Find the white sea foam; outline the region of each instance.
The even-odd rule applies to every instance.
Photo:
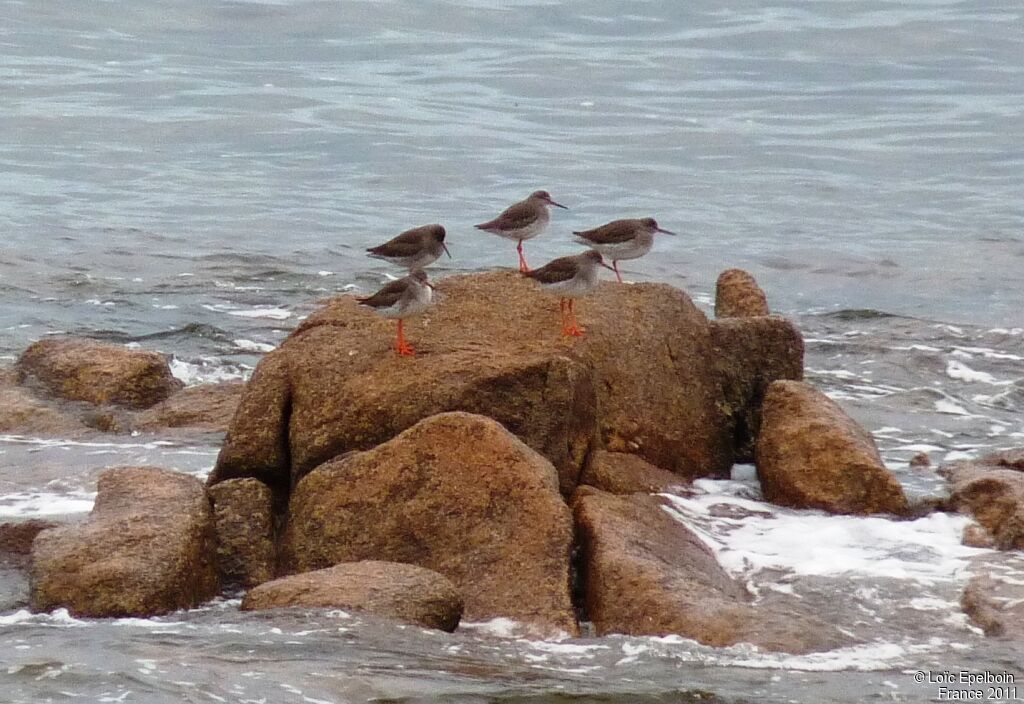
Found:
[[[0,518],[19,518],[68,515],[86,513],[92,510],[96,494],[87,492],[79,492],[72,494],[62,494],[40,491],[26,491],[5,494],[0,499]]]
[[[275,348],[274,345],[254,341],[245,339],[236,339],[232,342],[237,348],[243,351],[264,353],[272,351]]]
[[[780,570],[787,574],[824,576],[851,575],[913,580],[923,583],[964,579],[969,557],[986,552],[960,544],[963,528],[971,521],[967,517],[937,512],[913,521],[895,521],[878,517],[835,516],[813,511],[794,511],[743,498],[712,494],[684,497],[663,494],[669,501],[666,512],[692,529],[713,549],[724,568],[737,575],[747,577],[765,569]],[[710,507],[721,502],[749,510],[750,514],[741,518],[711,517]],[[813,542],[806,538],[814,534]]]
[[[948,377],[965,382],[976,382],[1000,386],[1011,384],[1011,381],[1002,381],[995,378],[992,374],[985,372],[976,370],[957,360],[950,360],[947,362],[946,373]]]
[[[189,386],[211,383],[240,380],[247,380],[252,373],[252,369],[246,365],[238,365],[226,364],[214,358],[201,358],[199,362],[190,362],[173,357],[169,363],[172,375]]]
[[[258,318],[276,320],[285,320],[292,317],[292,312],[280,307],[270,306],[259,306],[251,308],[237,308],[224,304],[204,304],[202,307],[208,310],[219,313],[224,313],[232,316],[250,318]]]

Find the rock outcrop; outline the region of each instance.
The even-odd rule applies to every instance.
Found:
[[[209,494],[212,501],[216,535],[217,568],[222,587],[247,589],[271,580],[274,575],[276,556],[274,540],[275,536],[275,522],[271,491],[256,479],[237,479],[225,481],[209,488]]]
[[[752,275],[742,269],[729,269],[722,272],[716,281],[715,318],[766,316],[770,314],[766,296]]]
[[[961,597],[961,607],[973,623],[984,631],[986,636],[998,636],[1012,638],[1018,640],[1024,638],[1024,592],[1016,580],[997,580],[986,574],[971,577]]]
[[[677,475],[659,468],[634,455],[598,450],[591,455],[581,476],[580,483],[612,494],[655,493],[677,490],[688,483]]]
[[[214,596],[219,591],[213,557],[215,548],[211,510],[202,483],[190,476],[149,466],[107,469],[99,476],[97,502],[85,523],[43,530],[33,543],[31,573],[31,604],[36,611],[66,607],[72,614],[84,616],[147,616],[195,606]]]
[[[1024,549],[1024,450],[1014,450],[990,454],[977,460],[955,462],[941,468],[939,472],[951,482],[951,493],[946,505],[952,510],[973,515],[978,522],[991,536],[996,547],[1003,550]]]
[[[24,521],[0,523],[0,565],[5,564],[20,567],[27,566],[30,560],[31,548],[36,535],[43,530],[56,527],[60,524],[49,521],[38,519],[29,519]]]
[[[262,359],[241,401],[210,483],[250,475],[286,494],[310,469],[347,451],[365,450],[386,441],[427,416],[459,409],[493,418],[557,466],[563,495],[571,493],[591,447],[630,452],[685,478],[726,474],[733,461],[733,428],[722,389],[755,387],[772,374],[760,369],[760,359],[731,359],[732,345],[721,345],[727,357],[716,359],[711,324],[684,292],[663,284],[618,285],[607,281],[578,306],[587,336],[570,344],[559,336],[557,301],[514,272],[495,272],[445,278],[436,284],[441,304],[411,324],[419,355],[407,360],[390,353],[392,324],[359,307],[352,296],[338,297],[308,318],[279,348]],[[753,373],[760,379],[751,385],[734,377]],[[790,363],[802,366],[802,344]],[[735,406],[744,406],[744,399],[730,399]]]
[[[775,381],[769,388],[764,400],[762,423],[756,446],[757,471],[766,501],[797,508],[814,508],[840,514],[906,513],[909,506],[898,480],[884,465],[871,435],[854,421],[832,400],[808,384],[796,381]]]
[[[711,321],[711,329],[715,364],[721,366],[717,374],[722,381],[723,409],[729,420],[729,425],[733,438],[734,458],[736,462],[749,463],[754,461],[754,445],[760,431],[762,406],[769,385],[776,380],[803,380],[804,345],[802,335],[791,321],[777,316],[759,317],[736,317]]]
[[[121,346],[80,338],[46,338],[31,345],[17,361],[16,368],[20,383],[37,383],[50,393],[60,398],[97,404],[115,404],[137,409],[149,407],[165,399],[183,386],[182,382],[174,378],[165,359],[155,352],[129,349]]]
[[[242,601],[241,610],[257,610],[298,606],[303,607],[326,607],[365,612],[402,622],[452,632],[458,626],[463,609],[462,598],[453,583],[436,572],[409,564],[375,561],[340,563],[332,567],[282,578],[261,585],[248,592]]]
[[[842,644],[842,639],[832,627],[809,616],[780,609],[767,613],[753,606],[745,588],[722,569],[711,550],[695,534],[661,510],[659,498],[642,495],[621,497],[581,487],[573,504],[582,553],[582,569],[588,618],[593,622],[598,634],[658,635],[678,634],[718,648],[746,641],[767,650],[800,653],[829,649]]]
[[[535,626],[539,632],[577,632],[570,596],[569,564],[573,530],[569,509],[561,498],[553,465],[491,419],[456,411],[430,417],[373,450],[348,455],[318,467],[303,478],[292,495],[282,543],[282,564],[288,574],[320,569],[342,562],[377,560],[415,564],[440,573],[453,582],[465,600],[465,618],[475,621],[505,617]]]
[[[240,381],[196,385],[180,390],[159,403],[138,414],[132,424],[134,429],[151,432],[157,432],[169,429],[186,429],[196,431],[225,432],[237,409],[245,384]]]

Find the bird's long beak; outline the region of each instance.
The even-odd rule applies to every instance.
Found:
[[[424,282],[426,286],[427,286],[432,290],[436,290],[436,287],[432,284],[429,282]]]
[[[604,262],[603,261],[599,264],[605,268],[614,272],[616,270],[611,266],[610,266]]]
[[[677,236],[677,233],[663,229],[659,227],[660,228],[655,228],[658,232],[674,236]]]
[[[443,249],[449,258],[452,258],[452,256],[446,245],[443,242],[442,245]]]
[[[549,197],[546,201],[546,202],[553,206],[564,209],[568,209],[567,207],[556,202],[550,198]]]

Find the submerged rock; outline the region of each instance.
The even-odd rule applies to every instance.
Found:
[[[830,649],[844,643],[835,628],[804,614],[776,607],[766,612],[753,605],[745,588],[723,570],[712,552],[698,536],[663,512],[658,498],[641,495],[621,497],[581,487],[574,508],[581,549],[586,612],[599,635],[614,633],[663,636],[677,634],[717,648],[746,641],[766,650],[799,653]]]
[[[115,404],[135,408],[147,408],[165,399],[183,386],[182,382],[174,378],[164,357],[155,352],[129,349],[122,346],[81,338],[68,337],[64,338],[46,338],[31,345],[18,360],[16,366],[20,383],[35,381],[50,393],[61,398],[98,404]]]
[[[808,384],[796,381],[776,381],[769,387],[762,410],[763,418],[756,446],[756,466],[765,498],[770,502],[796,508],[814,508],[841,514],[906,513],[909,506],[898,480],[884,465],[871,435],[846,414],[835,402]]]
[[[742,269],[729,269],[722,272],[716,281],[715,318],[766,316],[770,314],[766,296],[752,275]]]
[[[19,567],[28,566],[33,542],[37,534],[43,530],[56,527],[60,525],[51,521],[36,519],[29,519],[24,521],[0,523],[0,564],[6,564]]]
[[[190,476],[154,467],[125,467],[105,470],[99,477],[96,503],[86,522],[41,531],[33,543],[31,573],[31,603],[35,610],[45,611],[65,606],[72,614],[83,616],[147,616],[195,606],[217,595],[217,576],[213,558],[215,547],[210,505],[201,482]]]
[[[170,429],[184,429],[215,432],[225,432],[236,410],[245,386],[240,380],[220,383],[203,384],[182,389],[159,403],[138,414],[133,423],[133,427],[138,430],[154,432]]]
[[[0,375],[0,432],[39,435],[54,435],[71,436],[78,435],[88,430],[87,425],[72,415],[52,407],[41,400],[36,398],[25,389],[7,384],[5,378]]]
[[[352,296],[339,297],[309,317],[279,348],[262,359],[243,396],[210,482],[245,476],[258,478],[284,493],[315,466],[345,452],[370,449],[437,412],[460,410],[485,415],[496,420],[557,466],[562,493],[571,493],[591,447],[630,452],[685,478],[726,474],[733,462],[734,426],[722,388],[755,386],[774,373],[763,369],[759,358],[736,360],[728,356],[744,346],[721,345],[717,356],[710,323],[684,292],[663,284],[619,285],[606,281],[578,307],[581,321],[587,328],[587,337],[568,343],[559,336],[557,301],[512,272],[447,277],[436,284],[441,305],[411,324],[419,355],[407,360],[391,353],[392,324],[360,308]],[[732,377],[753,374],[761,381],[749,385]],[[802,346],[796,366],[802,364]]]
[[[973,623],[984,631],[986,636],[1001,636],[1019,640],[1024,638],[1024,590],[1016,580],[997,580],[986,574],[971,577],[961,597],[961,607]]]
[[[577,632],[570,596],[569,565],[573,533],[569,510],[560,496],[554,466],[490,418],[457,412],[431,416],[374,450],[355,453],[320,466],[302,478],[292,496],[282,543],[283,565],[287,573],[320,569],[342,562],[377,560],[415,564],[442,574],[455,584],[465,600],[465,617],[474,621],[505,617],[535,626],[542,632]]]
[[[614,494],[630,494],[640,492],[654,493],[669,491],[687,484],[681,477],[651,464],[636,455],[598,450],[591,455],[580,479],[580,483]]]
[[[262,584],[247,593],[242,602],[241,610],[257,610],[297,606],[304,607],[326,607],[367,612],[401,622],[452,632],[458,626],[463,609],[462,598],[453,583],[436,572],[409,564],[378,561],[345,562],[325,569],[286,577]]]
[[[951,482],[951,494],[947,504],[951,510],[972,515],[991,536],[996,547],[1003,550],[1024,549],[1024,450],[1011,450],[991,454],[976,460],[955,462],[940,469],[940,473]]]
[[[222,587],[247,589],[272,579],[274,575],[276,553],[274,544],[275,524],[271,491],[256,479],[238,479],[226,481],[209,488],[209,493],[213,506],[216,535],[217,567]]]

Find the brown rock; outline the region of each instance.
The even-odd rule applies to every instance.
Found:
[[[835,648],[842,640],[832,627],[805,615],[787,610],[766,613],[753,606],[744,587],[721,568],[712,552],[695,534],[667,515],[656,497],[645,496],[619,497],[582,487],[573,506],[582,553],[587,614],[598,634],[659,635],[678,634],[718,648],[745,641],[767,650],[800,653]]]
[[[984,549],[991,549],[996,547],[996,542],[992,535],[983,527],[977,524],[972,524],[967,526],[964,530],[961,543],[968,547],[972,547]]]
[[[226,588],[240,587],[247,589],[273,579],[275,563],[273,499],[271,492],[264,484],[254,479],[237,479],[225,481],[209,488],[209,494],[212,501],[216,531],[217,566],[222,586]]]
[[[660,283],[623,286],[607,282],[579,305],[580,319],[588,328],[587,337],[569,343],[559,336],[557,301],[516,273],[496,272],[449,277],[436,283],[441,303],[411,324],[410,337],[420,353],[413,359],[399,358],[390,351],[395,325],[360,307],[352,296],[340,296],[309,317],[278,349],[264,357],[246,390],[209,483],[250,475],[286,494],[302,475],[319,464],[348,451],[370,449],[434,413],[459,410],[491,416],[556,465],[563,494],[572,491],[591,446],[628,451],[684,477],[726,474],[732,464],[733,431],[723,411],[722,375],[752,374],[760,360],[714,359],[710,324],[685,293]]]
[[[725,318],[711,322],[715,364],[719,366],[719,376],[723,380],[724,410],[729,419],[729,427],[733,436],[736,462],[749,463],[754,461],[754,444],[760,430],[762,406],[768,388],[773,381],[785,379],[803,380],[804,346],[802,335],[792,322],[778,316]]]
[[[46,338],[31,345],[19,358],[16,367],[22,384],[32,378],[57,397],[97,404],[115,404],[136,408],[146,408],[163,400],[182,387],[182,383],[173,377],[165,359],[155,352],[128,349],[122,346],[78,338]]]
[[[841,514],[905,513],[909,507],[899,482],[883,464],[872,436],[848,416],[836,403],[808,384],[796,381],[776,381],[771,384],[764,400],[762,425],[756,447],[756,465],[765,498],[772,503],[799,508],[815,508]]]
[[[427,418],[390,441],[370,451],[351,454],[318,467],[303,478],[292,495],[282,546],[284,571],[301,572],[352,561],[381,560],[414,564],[439,572],[454,583],[465,599],[465,617],[475,621],[504,616],[549,631],[577,632],[569,591],[569,561],[573,529],[568,509],[560,497],[554,466],[491,419],[464,413],[447,413]]]
[[[136,429],[144,431],[157,431],[174,428],[184,428],[203,431],[218,432],[225,432],[235,413],[245,385],[242,381],[204,384],[183,389],[175,393],[165,400],[139,414],[134,423]]]
[[[931,459],[927,452],[919,452],[912,457],[909,462],[909,467],[917,469],[923,469],[931,467]]]
[[[201,482],[187,475],[151,467],[126,467],[105,470],[99,477],[97,499],[89,518],[82,524],[49,529],[38,534],[32,547],[31,602],[36,611],[65,607],[74,614],[86,616],[147,616],[195,606],[217,594],[218,588],[214,560],[214,539],[210,505]]]
[[[742,269],[729,269],[722,272],[717,279],[716,287],[715,314],[716,318],[766,316],[770,314],[766,296],[752,275]]]
[[[86,430],[85,425],[71,415],[55,408],[34,397],[24,389],[0,383],[0,432],[42,435],[57,435],[66,436],[79,434]]]
[[[1024,461],[1024,454],[1020,450],[992,454],[977,460],[955,462],[942,468],[939,472],[947,477],[952,484],[950,497],[947,503],[951,510],[973,515],[978,522],[994,539],[996,547],[1003,550],[1024,549]]]
[[[1024,590],[1012,581],[997,580],[986,574],[981,574],[971,578],[961,597],[961,607],[973,623],[983,630],[986,636],[1002,636],[1019,640],[1024,638]]]
[[[9,522],[0,524],[0,565],[5,564],[21,567],[28,564],[33,541],[39,532],[46,529],[55,527],[59,524],[50,521],[35,519],[30,519],[19,522]]]
[[[340,563],[332,567],[279,579],[263,584],[248,592],[242,601],[241,610],[255,610],[296,606],[337,608],[367,612],[398,621],[451,632],[457,627],[463,610],[462,598],[453,583],[436,572],[409,564],[375,561]]]
[[[630,494],[640,492],[654,493],[670,491],[689,483],[679,476],[657,467],[634,455],[600,450],[592,454],[581,476],[580,483],[614,494]]]

